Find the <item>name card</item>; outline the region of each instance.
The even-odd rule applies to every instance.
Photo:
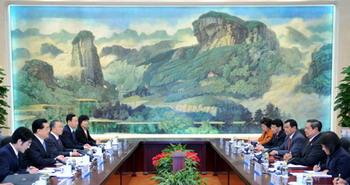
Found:
[[[244,165],[244,170],[248,173],[250,173],[250,165],[244,164],[243,167]]]
[[[95,159],[97,163],[97,165],[100,165],[104,163],[104,159],[103,156],[95,156]]]
[[[225,143],[225,151],[226,155],[229,155],[230,153],[230,143],[231,142],[227,141]]]
[[[263,171],[263,169],[262,165],[259,163],[255,161],[254,164],[254,173],[257,175],[261,176],[263,173],[262,169]]]
[[[90,166],[83,166],[79,169],[81,169],[81,177],[84,178],[90,175]]]
[[[245,154],[243,155],[244,163],[245,165],[249,165],[250,167],[251,162],[250,158],[251,160],[251,158],[249,154]]]
[[[270,181],[270,185],[281,185],[281,176],[274,173],[272,173],[271,176]]]

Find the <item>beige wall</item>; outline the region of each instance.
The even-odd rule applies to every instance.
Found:
[[[336,87],[342,77],[340,74],[341,69],[345,66],[350,65],[350,0],[310,0],[239,0],[214,1],[206,0],[193,0],[192,4],[198,3],[205,4],[211,4],[215,3],[226,4],[263,4],[267,2],[273,4],[310,4],[317,3],[319,4],[333,2],[336,4],[336,16],[335,49],[335,72],[334,81],[335,83],[333,87],[336,93]],[[87,0],[69,1],[67,0],[1,0],[0,3],[0,39],[1,47],[0,56],[0,66],[5,69],[5,73],[10,74],[9,50],[8,37],[7,5],[10,3],[29,4],[41,4],[39,3],[49,4],[118,4],[122,3],[127,4],[147,4],[145,0],[118,0],[101,1]],[[178,3],[185,2],[188,4],[189,1],[183,0],[153,0],[154,3],[161,2],[164,4],[169,3],[177,4]],[[337,130],[335,113],[333,113],[333,129]],[[8,121],[8,125],[11,126],[12,118],[11,114],[9,111]],[[5,80],[6,85],[10,85],[10,76],[7,75]]]

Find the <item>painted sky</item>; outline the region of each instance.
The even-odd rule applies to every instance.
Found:
[[[190,7],[192,6],[178,7],[171,6],[163,7],[136,7],[114,6],[102,7],[80,6],[26,6],[10,5],[11,28],[21,28],[21,23],[31,21],[31,22],[50,19],[54,20],[69,19],[82,21],[86,24],[98,23],[103,24],[116,32],[131,28],[136,24],[140,25],[145,22],[151,22],[159,24],[172,25],[178,28],[191,27],[191,22],[197,18],[202,14],[211,11],[225,12],[246,20],[259,20],[270,26],[282,24],[298,18],[307,21],[311,21],[326,17],[328,19],[333,17],[333,5],[325,6],[270,6],[266,7],[240,6],[200,6]],[[330,24],[323,25],[324,29],[329,29]]]

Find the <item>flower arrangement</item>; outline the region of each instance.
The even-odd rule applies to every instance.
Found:
[[[157,174],[153,179],[157,181],[161,185],[199,185],[206,184],[205,179],[201,178],[198,168],[200,160],[197,153],[191,150],[187,150],[185,145],[178,144],[180,145],[171,145],[163,150],[160,154],[157,155],[152,158],[152,162],[153,166],[155,166]],[[173,171],[172,166],[173,161],[172,154],[175,152],[181,152],[185,153],[184,164],[185,164],[183,169],[178,171]]]

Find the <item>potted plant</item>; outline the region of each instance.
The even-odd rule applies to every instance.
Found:
[[[187,150],[185,145],[171,145],[165,149],[159,154],[152,158],[152,162],[156,169],[157,173],[153,179],[160,185],[181,185],[185,184],[198,185],[206,185],[206,179],[202,179],[199,172],[198,167],[200,160],[197,153],[190,150]],[[182,170],[176,171],[173,170],[173,153],[177,152],[184,153],[185,156],[184,161],[184,167]]]
[[[334,110],[339,110],[339,112],[338,116],[339,120],[338,125],[342,127],[342,135],[345,136],[349,136],[350,132],[350,82],[350,66],[348,66],[343,68],[342,74],[345,74],[344,79],[340,81],[340,83],[338,87],[339,91],[336,97]]]
[[[8,128],[10,127],[6,126],[6,117],[7,113],[6,108],[9,107],[5,99],[7,97],[8,87],[3,85],[4,77],[5,76],[4,71],[1,67],[0,70],[0,130],[4,128],[10,129]]]

